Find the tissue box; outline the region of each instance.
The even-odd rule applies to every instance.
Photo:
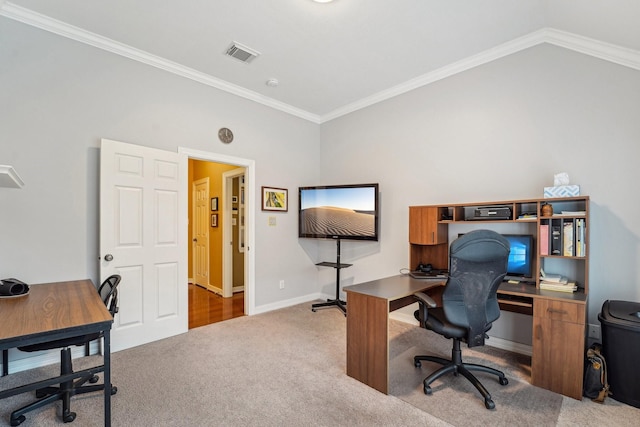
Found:
[[[544,191],[543,194],[544,198],[553,198],[572,197],[580,195],[580,189],[579,185],[561,185],[563,186],[544,187]]]

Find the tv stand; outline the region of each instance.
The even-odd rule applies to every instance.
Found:
[[[334,306],[340,309],[346,317],[346,301],[340,300],[340,269],[346,268],[352,266],[352,264],[345,264],[340,262],[340,239],[337,239],[337,257],[335,263],[331,262],[322,262],[315,264],[318,266],[331,267],[336,269],[336,295],[335,299],[328,299],[327,302],[322,303],[318,303],[312,304],[312,311],[315,312],[319,308],[330,307]]]

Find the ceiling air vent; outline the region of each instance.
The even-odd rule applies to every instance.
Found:
[[[250,62],[260,54],[260,53],[241,44],[234,41],[225,52],[227,55],[246,63]]]

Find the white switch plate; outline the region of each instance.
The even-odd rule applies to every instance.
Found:
[[[268,225],[271,226],[276,226],[276,217],[271,216],[269,217],[268,218]]]

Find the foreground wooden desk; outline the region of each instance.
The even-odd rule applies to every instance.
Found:
[[[579,292],[571,294],[541,290],[532,285],[503,283],[497,291],[501,309],[531,315],[533,332],[532,345],[531,384],[577,399],[581,399],[582,389],[585,334],[586,294]],[[346,287],[348,308],[347,315],[347,374],[381,392],[389,394],[389,339],[388,334],[389,312],[415,302],[411,295],[416,292],[424,291],[438,299],[444,289],[445,281],[431,280],[416,280],[407,275],[399,275]]]
[[[388,395],[389,389],[389,338],[388,334],[389,312],[393,311],[416,302],[412,295],[419,291],[435,292],[445,284],[445,280],[420,280],[414,279],[407,275],[399,275],[345,287],[348,305],[347,316],[347,375],[356,379]]]
[[[110,330],[114,320],[99,295],[96,288],[90,280],[73,281],[31,285],[29,295],[16,298],[0,299],[0,351],[12,348],[98,332],[104,332],[103,365],[88,369],[22,386],[0,391],[0,399],[35,390],[42,387],[53,385],[90,374],[104,373],[104,426],[111,426]]]

